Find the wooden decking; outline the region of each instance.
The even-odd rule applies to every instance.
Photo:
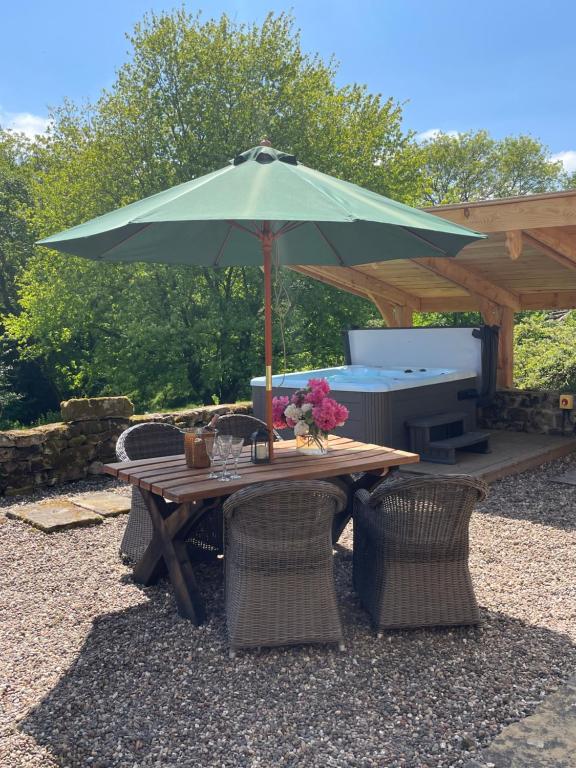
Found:
[[[544,463],[576,451],[576,436],[566,437],[503,431],[491,431],[490,443],[493,452],[487,454],[459,453],[459,462],[454,465],[435,464],[424,462],[401,469],[403,473],[431,475],[466,473],[483,479],[489,482],[536,467]]]

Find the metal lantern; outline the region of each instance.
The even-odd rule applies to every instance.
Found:
[[[269,435],[267,430],[260,428],[251,435],[251,461],[256,464],[270,463],[269,439]]]

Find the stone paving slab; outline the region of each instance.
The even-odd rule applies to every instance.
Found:
[[[69,502],[53,501],[36,504],[26,504],[7,511],[6,516],[10,518],[22,521],[45,532],[50,533],[76,527],[101,523],[104,517],[89,510],[75,505]]]
[[[91,511],[104,517],[111,517],[130,512],[131,500],[129,496],[122,496],[113,492],[99,492],[89,493],[72,497],[69,501],[73,504]]]
[[[466,768],[576,768],[576,675],[566,685],[544,699],[533,715],[505,728],[489,747],[481,752],[476,759],[468,763]]]

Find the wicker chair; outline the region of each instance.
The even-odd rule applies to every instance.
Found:
[[[259,429],[267,429],[266,423],[258,418],[248,415],[231,413],[220,416],[216,423],[216,428],[220,434],[244,438],[245,444],[248,444],[253,433]],[[274,429],[274,440],[281,440],[280,436]]]
[[[225,595],[226,617],[231,657],[238,648],[309,643],[338,643],[343,649],[343,634],[337,604],[333,574],[333,556],[331,538],[332,517],[346,504],[346,495],[333,485],[322,481],[273,481],[254,485],[236,492],[224,502],[225,539]]]
[[[121,434],[116,445],[116,453],[119,461],[124,461],[182,454],[184,450],[184,432],[170,424],[156,423],[144,423],[130,427]],[[131,509],[120,549],[121,554],[136,563],[143,555],[153,536],[153,526],[143,496],[138,488],[133,487]],[[222,511],[220,507],[208,511],[198,520],[187,541],[188,547],[193,549],[196,559],[214,558],[223,551]]]
[[[370,495],[367,491],[357,491],[354,501],[354,525],[353,570],[354,586],[377,629],[448,625],[476,624],[481,621],[468,566],[469,544],[468,533],[470,517],[476,503],[485,498],[488,489],[483,481],[464,475],[449,475],[430,478],[401,479],[379,485]]]

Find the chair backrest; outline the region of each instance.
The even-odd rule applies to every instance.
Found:
[[[116,446],[116,454],[120,461],[141,459],[180,454],[184,453],[184,432],[173,425],[153,422],[147,422],[127,428],[119,437]]]
[[[227,435],[232,435],[235,437],[242,437],[246,445],[254,432],[260,429],[266,430],[267,426],[265,422],[253,416],[241,414],[227,414],[220,417],[216,423],[216,428],[220,434]]]
[[[271,547],[275,548],[301,542],[306,552],[320,541],[322,548],[326,545],[331,555],[331,528],[334,515],[347,505],[347,496],[340,488],[328,482],[308,480],[304,481],[274,481],[256,484],[236,492],[225,501],[223,507],[227,530],[234,529],[239,535],[254,539],[254,547],[264,549]]]
[[[416,550],[421,556],[428,550],[430,557],[455,556],[460,550],[463,557],[467,555],[469,521],[475,505],[486,497],[489,488],[484,481],[467,475],[440,475],[433,477],[404,479],[381,483],[370,495],[369,505],[376,509],[386,545],[398,555],[403,551],[408,558]]]

